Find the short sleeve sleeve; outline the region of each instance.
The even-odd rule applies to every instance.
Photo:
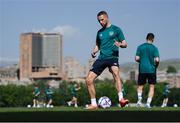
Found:
[[[119,41],[122,42],[124,40],[125,40],[124,34],[123,33],[121,29],[119,28],[117,28],[117,36]]]
[[[100,44],[99,33],[97,33],[96,38],[96,44],[99,48]]]
[[[154,57],[159,57],[159,53],[158,48],[155,48]]]
[[[136,52],[136,56],[140,56],[140,47],[138,45]]]

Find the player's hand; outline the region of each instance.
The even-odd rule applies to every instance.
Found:
[[[115,46],[120,47],[121,47],[121,42],[115,41],[114,44]]]
[[[96,56],[96,54],[95,53],[91,53],[92,58],[95,58]]]

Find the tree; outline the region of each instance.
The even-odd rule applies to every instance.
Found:
[[[175,67],[170,65],[170,67],[169,65],[166,72],[169,73],[177,73],[177,71]]]

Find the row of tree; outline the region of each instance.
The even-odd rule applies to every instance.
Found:
[[[0,107],[18,107],[27,106],[28,104],[32,104],[33,94],[33,90],[34,86],[33,85],[23,86],[11,85],[7,85],[5,86],[1,85],[0,88]],[[104,81],[98,80],[95,81],[96,93],[97,99],[98,99],[103,96],[108,96],[111,100],[113,105],[117,105],[118,103],[118,98],[116,90],[113,81],[108,79]],[[58,89],[53,89],[54,93],[53,96],[53,105],[57,106],[66,105],[66,102],[71,99],[71,95],[69,87],[70,86],[69,82],[63,81],[62,80]],[[124,92],[124,96],[125,98],[129,99],[130,103],[136,103],[137,99],[136,87],[136,83],[134,82],[127,82],[123,84]],[[155,94],[152,103],[152,105],[160,106],[162,104],[163,98],[163,89],[165,85],[165,83],[157,83],[155,87]],[[81,90],[77,92],[78,98],[78,105],[83,106],[88,103],[90,103],[90,100],[88,92],[85,84],[81,82]],[[172,88],[170,89],[169,100],[168,105],[171,106],[176,103],[176,104],[180,105],[180,88]],[[149,87],[147,84],[144,89],[143,98],[143,102],[146,102]],[[45,82],[38,81],[39,85],[39,87],[42,91],[45,85]]]

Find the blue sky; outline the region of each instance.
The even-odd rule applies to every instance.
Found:
[[[126,49],[120,49],[120,57],[119,59],[120,63],[129,62],[134,62],[134,57],[136,50],[137,46],[146,41],[145,38],[148,32],[153,32],[155,35],[155,41],[154,43],[159,49],[161,59],[163,60],[171,58],[180,58],[180,0],[0,0],[0,59],[17,60],[19,59],[19,37],[21,33],[26,32],[36,32],[40,31],[47,32],[60,32],[63,34],[64,46],[64,56],[73,56],[83,64],[87,64],[87,60],[90,58],[90,54],[95,44],[95,39],[97,31],[101,28],[96,18],[96,15],[99,11],[104,10],[108,12],[111,23],[118,26],[123,30],[128,46]]]

